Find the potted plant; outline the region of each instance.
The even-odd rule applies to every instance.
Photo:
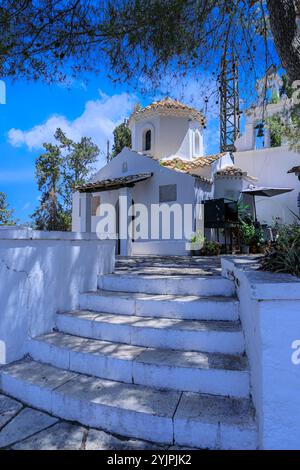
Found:
[[[189,254],[192,256],[200,256],[201,252],[201,249],[203,245],[204,239],[203,235],[199,232],[193,234],[190,240],[189,247]]]
[[[250,252],[250,246],[255,235],[255,228],[252,222],[251,221],[247,222],[242,220],[240,221],[239,230],[239,235],[241,248],[241,252],[244,254],[249,254]]]
[[[264,252],[265,241],[264,238],[263,232],[260,226],[260,225],[256,226],[255,227],[255,232],[253,237],[251,241],[250,248],[250,252],[254,254]]]
[[[221,249],[222,245],[218,242],[205,240],[203,247],[201,251],[201,254],[205,256],[219,256],[221,252]]]

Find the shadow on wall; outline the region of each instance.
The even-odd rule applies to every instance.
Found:
[[[96,290],[98,273],[112,273],[114,261],[114,241],[100,241],[95,238],[88,240],[55,240],[47,239],[46,234],[43,239],[31,240],[22,240],[0,239],[0,364],[8,363],[23,357],[26,353],[26,338],[39,335],[51,330],[55,325],[55,312],[74,309],[78,306],[79,294],[85,291]]]

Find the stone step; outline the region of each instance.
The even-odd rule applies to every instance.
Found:
[[[196,276],[200,277],[221,275],[221,262],[220,257],[196,257],[180,256],[174,257],[170,256],[166,257],[156,256],[149,256],[145,257],[139,256],[123,258],[116,257],[115,273],[129,275],[127,274],[145,275],[163,275]]]
[[[178,276],[152,275],[148,276],[138,275],[124,275],[113,274],[109,275],[103,275],[98,277],[98,285],[99,289],[114,291],[121,291],[154,294],[188,295],[203,296],[218,296],[231,297],[235,295],[235,286],[234,282],[219,276],[206,277],[184,276],[186,277]]]
[[[160,390],[133,384],[129,384],[97,378],[75,373],[31,360],[23,360],[0,369],[0,384],[2,391],[32,406],[67,420],[76,421],[84,425],[101,429],[124,436],[153,441],[164,444],[185,445],[201,448],[238,449],[255,449],[257,445],[257,434],[251,402],[247,399],[237,399],[166,390]]]
[[[29,340],[28,351],[33,360],[47,363],[57,367],[102,378],[154,387],[183,391],[189,391],[236,397],[249,397],[249,376],[246,357],[237,356],[159,349],[152,349],[98,340],[91,340],[58,332],[54,332]]]
[[[209,395],[201,395],[196,393],[184,392],[179,403],[174,419],[174,441],[182,445],[197,448],[202,448],[228,450],[255,450],[258,446],[258,440],[257,427],[255,421],[255,413],[251,401],[246,399],[235,399],[223,397],[216,397]]]
[[[181,295],[165,295],[138,293],[118,292],[103,290],[99,290],[95,292],[84,293],[80,295],[80,308],[89,310],[126,315],[148,316],[164,318],[174,318],[194,320],[213,320],[234,321],[239,319],[238,302],[235,298],[222,297],[222,296],[209,297]]]
[[[128,315],[121,315],[80,310],[67,313],[58,314],[56,318],[56,324],[59,330],[76,336],[135,345],[144,347],[208,352],[212,353],[237,354],[243,354],[245,349],[243,333],[239,322],[203,321],[195,321],[163,318],[143,317]]]

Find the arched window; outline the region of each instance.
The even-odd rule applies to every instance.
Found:
[[[198,132],[196,132],[195,135],[195,140],[194,138],[195,146],[195,154],[197,157],[200,153],[200,137]]]
[[[144,135],[144,150],[147,151],[151,150],[151,130],[147,130]]]
[[[255,127],[255,149],[261,149],[265,147],[265,130],[264,123],[259,121]]]

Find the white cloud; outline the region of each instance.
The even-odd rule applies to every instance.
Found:
[[[68,76],[63,80],[56,84],[58,87],[68,89],[81,89],[85,91],[89,90],[88,89],[86,82],[82,80],[74,79],[73,77],[69,76]]]
[[[105,152],[107,139],[112,139],[112,133],[115,127],[126,117],[130,114],[137,100],[136,96],[125,93],[109,96],[99,91],[100,98],[94,101],[90,101],[86,102],[84,111],[79,117],[72,121],[61,115],[54,115],[48,118],[46,122],[39,124],[28,130],[24,130],[12,128],[8,134],[9,143],[15,147],[19,147],[23,145],[27,146],[29,150],[41,149],[44,142],[50,143],[54,141],[53,135],[59,126],[72,140],[78,141],[83,136],[90,137],[99,146],[100,150]]]
[[[211,154],[219,152],[220,143],[219,126],[219,98],[217,81],[211,76],[203,74],[199,74],[198,78],[191,76],[186,77],[176,76],[172,74],[167,74],[161,83],[158,92],[154,95],[154,99],[159,99],[167,95],[197,109],[202,111],[207,120],[206,128],[204,132],[204,150],[205,154]],[[207,96],[208,102],[204,102]]]
[[[77,141],[84,136],[90,137],[99,147],[101,152],[100,159],[101,163],[105,162],[104,156],[106,149],[107,139],[113,140],[112,131],[124,118],[128,117],[138,99],[134,94],[123,93],[109,96],[99,91],[99,98],[93,101],[86,102],[83,113],[72,122],[62,115],[54,115],[49,117],[46,122],[39,124],[28,130],[10,129],[8,136],[10,144],[16,147],[25,146],[30,150],[40,150],[44,142],[54,142],[54,133],[58,127],[62,128],[71,139]],[[148,98],[159,99],[167,95],[182,101],[187,104],[204,110],[204,96],[210,96],[207,113],[208,125],[204,135],[206,153],[218,152],[219,141],[218,122],[216,118],[220,109],[217,103],[218,97],[216,93],[216,82],[203,75],[198,79],[191,77],[183,78],[166,75],[158,90],[148,91]],[[146,86],[146,82],[142,77],[139,81]]]
[[[27,211],[31,206],[31,202],[26,202],[28,203],[25,203],[21,210],[23,211]]]
[[[151,93],[151,84],[143,75],[140,79],[141,84],[145,87],[145,90],[149,90],[150,93],[155,100],[160,99],[165,96],[169,96],[195,108],[202,111],[208,117],[217,117],[219,113],[218,94],[218,85],[215,79],[210,75],[203,73],[197,76],[191,76],[183,77],[179,75],[177,76],[170,72],[165,75],[159,86],[155,91]],[[206,96],[208,98],[207,111],[205,100]]]

